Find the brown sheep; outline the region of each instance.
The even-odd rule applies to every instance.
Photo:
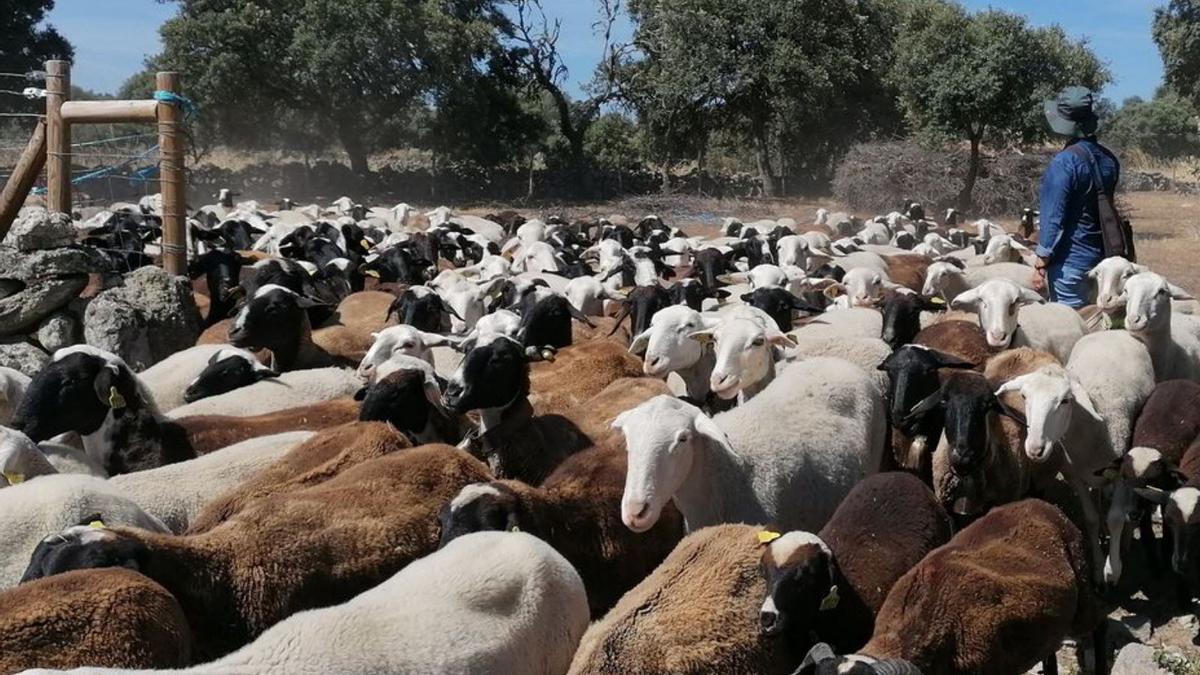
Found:
[[[162,585],[178,599],[193,629],[198,659],[207,661],[243,646],[282,619],[299,611],[341,603],[384,581],[412,561],[436,550],[439,541],[438,510],[466,485],[492,479],[483,464],[449,445],[426,445],[360,464],[321,484],[257,499],[229,520],[203,534],[176,536],[126,528],[96,529],[85,526],[70,528],[36,549],[24,581],[53,575],[80,565],[137,566],[145,574]]]
[[[763,528],[740,524],[728,524],[703,528],[685,537],[663,563],[636,587],[629,591],[603,619],[592,624],[580,643],[569,672],[574,675],[593,673],[655,675],[677,675],[711,673],[789,673],[791,669],[784,646],[760,632],[758,610],[767,589],[760,567],[763,548],[758,537]]]
[[[922,293],[926,272],[932,260],[926,256],[913,254],[898,254],[882,256],[887,267],[887,273],[892,283],[911,290],[916,293]]]
[[[359,403],[349,396],[315,404],[295,407],[261,415],[242,417],[219,415],[199,415],[161,421],[160,425],[165,428],[176,427],[182,432],[182,439],[195,455],[203,455],[250,438],[291,431],[324,429],[356,420],[359,415]]]
[[[949,543],[931,553],[894,585],[878,615],[875,632],[860,654],[877,659],[904,659],[918,666],[925,675],[1006,675],[1025,672],[1045,659],[1052,659],[1064,638],[1103,629],[1102,616],[1091,586],[1092,577],[1083,537],[1077,527],[1057,508],[1045,502],[1031,499],[996,508],[954,536]],[[1096,672],[1104,672],[1103,649],[1096,649]],[[1104,645],[1103,637],[1097,632],[1095,645]]]
[[[1143,406],[1135,424],[1132,436],[1131,447],[1144,447],[1156,449],[1171,463],[1179,465],[1186,450],[1200,435],[1200,415],[1196,411],[1200,410],[1200,384],[1189,380],[1169,380],[1157,384]]]
[[[0,593],[0,672],[11,673],[34,668],[70,669],[84,666],[143,669],[167,669],[187,666],[191,659],[191,633],[184,614],[175,598],[157,583],[134,571],[125,568],[76,571],[20,585]]]
[[[762,566],[767,579],[768,592],[760,614],[763,632],[783,641],[797,663],[816,641],[828,642],[841,653],[861,648],[871,637],[877,614],[894,583],[932,550],[948,542],[952,531],[950,519],[924,483],[908,473],[891,472],[872,475],[859,482],[846,497],[818,535],[800,531],[789,532],[770,542],[762,553]]]
[[[616,318],[605,316],[603,317],[590,317],[594,327],[590,327],[580,322],[572,322],[572,339],[574,345],[590,341],[608,339],[627,345],[631,338],[629,326],[624,323],[617,323]]]
[[[643,376],[641,360],[628,352],[627,348],[613,340],[594,340],[564,348],[557,353],[553,362],[533,363],[530,369],[530,400],[538,414],[565,413],[598,393],[619,378],[637,378]]]
[[[239,486],[209,502],[192,522],[186,534],[198,534],[210,530],[229,519],[257,500],[272,495],[312,486],[326,481],[363,462],[388,455],[412,447],[405,436],[386,424],[375,422],[353,422],[325,429],[289,452],[270,466],[243,481]]]
[[[345,357],[357,365],[370,348],[373,341],[373,335],[392,323],[387,312],[397,296],[381,291],[363,291],[348,295],[339,303],[334,316],[312,331],[312,340],[314,344],[329,353]]]
[[[942,353],[950,355],[981,367],[997,350],[988,344],[984,333],[977,322],[952,320],[936,322],[919,331],[913,340],[913,344],[922,345]]]
[[[593,619],[599,619],[631,588],[640,582],[662,562],[684,535],[683,519],[676,508],[668,508],[655,526],[645,533],[633,533],[621,520],[620,509],[626,470],[626,453],[620,449],[595,447],[576,454],[565,460],[541,487],[531,487],[518,481],[507,480],[468,486],[441,511],[442,547],[459,536],[483,530],[518,530],[532,534],[547,542],[572,563],[584,581]]]

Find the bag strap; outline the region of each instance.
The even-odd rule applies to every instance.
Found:
[[[1104,198],[1108,197],[1107,189],[1104,186],[1102,176],[1094,155],[1081,141],[1072,145],[1068,148],[1072,153],[1088,162],[1090,166],[1093,186],[1096,191],[1098,196]]]

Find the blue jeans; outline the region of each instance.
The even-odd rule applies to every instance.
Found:
[[[1087,273],[1092,267],[1081,267],[1065,262],[1049,265],[1046,269],[1050,300],[1078,309],[1088,304],[1088,297],[1089,291]]]

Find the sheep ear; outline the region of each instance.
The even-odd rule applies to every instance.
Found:
[[[1018,300],[1021,305],[1036,304],[1045,303],[1046,299],[1040,294],[1028,288],[1021,288],[1021,292]]]
[[[717,425],[713,419],[701,411],[698,411],[697,415],[693,418],[693,426],[697,433],[701,434],[709,438],[713,442],[717,443],[723,446],[732,454],[736,454],[731,445],[724,431]]]
[[[1148,487],[1135,487],[1134,492],[1141,497],[1155,504],[1164,505],[1170,501],[1170,493],[1166,491],[1157,488],[1146,486]]]
[[[832,300],[837,298],[846,292],[845,285],[835,282],[828,285],[822,290],[822,294],[826,297]]]
[[[960,369],[972,369],[976,367],[976,364],[966,361],[955,356],[934,350],[930,350],[935,358],[939,368]]]
[[[648,347],[649,334],[651,329],[648,328],[633,338],[628,349],[629,353],[634,354],[643,354]]]
[[[1098,422],[1104,422],[1103,417],[1097,412],[1093,403],[1087,391],[1077,379],[1073,376],[1069,376],[1068,379],[1071,391],[1077,403],[1090,415]]]
[[[941,391],[938,390],[915,405],[906,416],[906,420],[915,418],[928,413],[937,408],[941,401]]]
[[[1168,282],[1167,286],[1172,298],[1176,300],[1190,300],[1194,299],[1191,294],[1179,287]]]
[[[979,301],[979,297],[978,288],[965,291],[954,298],[951,302],[952,309],[974,309]]]
[[[786,348],[795,346],[799,343],[797,339],[793,334],[788,334],[778,331],[767,332],[766,338],[769,343],[776,346]]]
[[[704,330],[696,331],[688,334],[689,338],[697,341],[703,344],[709,344],[715,341],[715,336],[713,333],[713,329],[709,328]]]
[[[993,394],[998,397],[1006,393],[1013,392],[1023,393],[1023,388],[1028,379],[1028,375],[1022,375],[1002,383]]]

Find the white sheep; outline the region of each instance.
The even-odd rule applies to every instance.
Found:
[[[1020,263],[1003,262],[985,266],[961,268],[949,262],[935,262],[928,267],[921,293],[928,297],[940,297],[948,302],[960,294],[993,279],[1002,278],[1013,282],[1023,287],[1032,289],[1033,268]]]
[[[814,358],[790,366],[750,402],[711,418],[692,405],[668,396],[658,396],[616,417],[612,427],[623,430],[629,454],[622,508],[623,523],[641,533],[653,526],[666,503],[673,499],[685,518],[689,531],[724,522],[771,523],[783,531],[800,529],[817,532],[855,483],[878,469],[886,432],[886,412],[883,399],[868,376],[860,369],[840,359]]]
[[[21,399],[31,380],[29,376],[11,368],[0,366],[0,425],[8,424],[11,420]]]
[[[1124,307],[1126,298],[1125,289],[1125,284],[1127,280],[1136,274],[1150,271],[1147,266],[1135,264],[1120,256],[1105,258],[1088,272],[1087,276],[1094,286],[1096,304],[1105,314],[1111,314]]]
[[[294,431],[249,439],[191,460],[166,465],[153,469],[114,476],[109,481],[110,486],[142,507],[146,512],[160,521],[174,533],[182,533],[187,529],[192,519],[209,501],[239,485],[242,481],[271,464],[315,434],[311,431]]]
[[[0,425],[0,488],[19,484],[40,476],[70,473],[107,477],[105,470],[81,450],[71,446],[49,442],[38,445],[22,432]]]
[[[401,324],[387,327],[376,333],[371,333],[374,340],[358,366],[357,373],[364,381],[372,381],[376,379],[373,373],[376,367],[389,359],[394,355],[408,355],[425,361],[431,365],[435,364],[433,348],[450,344],[450,339],[445,336],[422,331],[410,325]]]
[[[1033,256],[1033,252],[1026,246],[1017,240],[1011,235],[1006,233],[993,236],[988,241],[982,259],[984,266],[1003,262],[1018,263],[1025,261]]]
[[[216,661],[174,673],[337,673],[341,675],[373,675],[379,673],[428,673],[560,675],[566,671],[590,618],[583,584],[575,569],[546,543],[525,533],[479,532],[460,537],[438,551],[412,563],[381,584],[340,605],[300,612],[273,626],[248,645]],[[79,674],[156,672],[84,668],[70,671]]]
[[[223,394],[202,399],[174,409],[165,415],[169,418],[179,418],[196,415],[216,415],[253,416],[300,406],[312,404],[354,394],[363,384],[353,370],[331,367],[284,372],[279,377],[266,380]]]
[[[1124,330],[1112,330],[1087,335],[1078,341],[1065,367],[1047,366],[1002,384],[998,392],[1019,391],[1025,400],[1025,418],[1028,425],[1025,444],[1026,455],[1035,462],[1043,463],[1053,458],[1056,445],[1067,454],[1062,469],[1064,476],[1080,496],[1089,531],[1089,538],[1099,571],[1099,516],[1086,492],[1089,487],[1097,488],[1103,485],[1102,471],[1128,451],[1137,417],[1155,385],[1153,364],[1146,348]],[[1119,553],[1104,566],[1104,578],[1114,580],[1120,576]],[[1115,544],[1119,546],[1119,528],[1123,525],[1123,513],[1121,523],[1110,522],[1110,528],[1118,530]]]
[[[1129,277],[1125,282],[1126,305],[1125,328],[1149,349],[1157,380],[1182,379],[1200,381],[1200,318],[1187,315],[1173,316],[1171,300],[1191,300],[1191,295],[1169,282],[1162,276],[1152,272],[1142,272]]]
[[[773,319],[757,317],[733,317],[717,322],[715,326],[703,328],[691,333],[689,337],[702,343],[711,342],[715,360],[709,383],[712,392],[725,399],[737,397],[740,404],[748,401],[768,386],[775,377],[776,348],[790,347],[793,343],[789,336],[779,331]]]
[[[162,522],[148,513],[103,478],[74,474],[44,475],[0,491],[0,538],[5,542],[0,561],[0,589],[12,587],[20,580],[38,543],[48,536],[100,514],[105,524],[130,526],[165,533],[169,531]]]
[[[649,328],[631,339],[629,351],[636,354],[643,353],[643,372],[650,377],[665,377],[674,372],[683,382],[686,396],[695,401],[704,401],[710,392],[710,379],[715,363],[715,357],[711,344],[699,341],[689,336],[694,332],[715,326],[718,321],[715,317],[706,316],[684,305],[675,305],[660,310],[652,316]]]
[[[618,301],[624,298],[622,294],[611,291],[595,278],[588,276],[582,276],[569,280],[565,290],[565,296],[571,304],[583,314],[589,316],[604,316],[604,300]]]
[[[863,307],[831,309],[803,326],[789,332],[800,341],[810,338],[849,337],[879,338],[882,333],[882,315],[877,309]]]
[[[1086,325],[1077,312],[1068,306],[1056,303],[1043,304],[1044,300],[1039,294],[1005,279],[992,279],[975,288],[959,294],[951,302],[952,308],[976,311],[989,345],[996,348],[1027,346],[1040,351],[1049,352],[1065,363],[1077,341],[1088,332]]]

